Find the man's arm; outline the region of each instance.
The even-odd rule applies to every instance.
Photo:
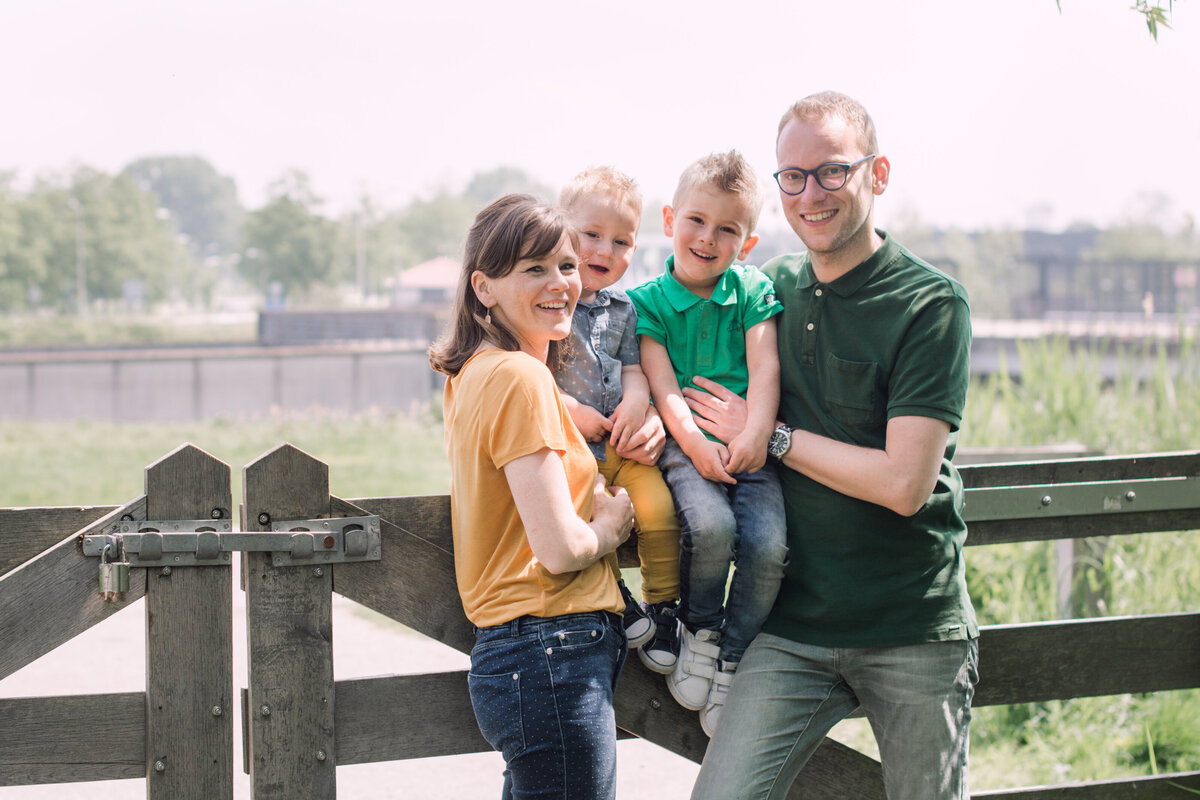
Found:
[[[893,418],[887,424],[884,449],[880,450],[841,442],[803,430],[793,430],[791,447],[781,461],[784,465],[846,495],[882,506],[904,516],[912,516],[926,503],[936,484],[950,428],[949,423],[929,417],[902,416]],[[701,378],[695,381],[705,392],[690,388],[683,390],[690,409],[696,416],[697,424],[718,436],[739,433],[746,425],[746,403],[742,398],[718,384]]]

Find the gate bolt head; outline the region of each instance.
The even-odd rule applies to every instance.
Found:
[[[166,767],[165,762],[160,759],[155,761],[153,767],[156,772],[161,773],[165,771]]]
[[[323,750],[318,750],[315,755],[317,760],[322,762],[326,760],[327,756],[326,752]]]

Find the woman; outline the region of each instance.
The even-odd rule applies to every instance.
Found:
[[[629,536],[633,508],[623,489],[607,494],[585,440],[575,427],[559,395],[550,368],[559,362],[580,291],[574,233],[560,214],[525,195],[507,195],[480,211],[469,233],[450,332],[430,349],[431,366],[448,375],[444,396],[445,436],[452,473],[451,503],[457,584],[467,617],[477,629],[468,685],[480,731],[506,761],[502,798],[614,798],[615,788],[615,729],[612,695],[626,650],[619,613],[625,608],[612,571],[603,558]]]

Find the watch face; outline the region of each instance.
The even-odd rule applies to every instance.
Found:
[[[776,429],[770,436],[767,447],[768,454],[778,457],[785,453],[790,443],[790,434],[782,430]]]

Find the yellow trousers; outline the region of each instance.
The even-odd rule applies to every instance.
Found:
[[[679,579],[680,528],[673,499],[657,466],[646,466],[635,461],[618,456],[610,443],[606,443],[606,460],[596,462],[608,486],[620,486],[629,494],[634,510],[634,522],[637,535],[643,600],[649,603],[680,599]],[[610,564],[620,578],[615,555],[610,558]]]

